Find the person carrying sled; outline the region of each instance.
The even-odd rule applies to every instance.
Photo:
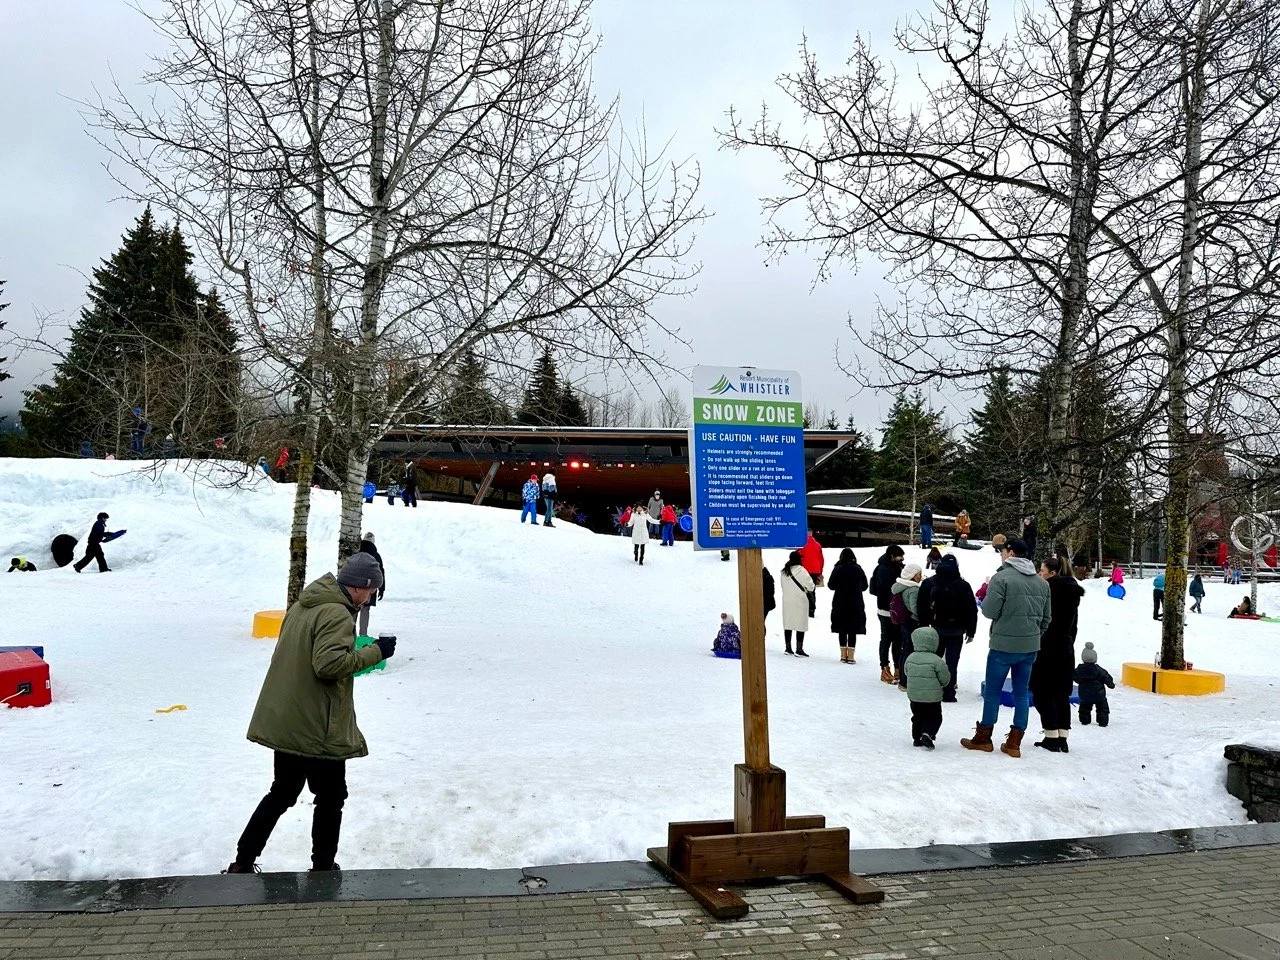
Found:
[[[37,567],[23,557],[15,557],[11,559],[11,564],[7,572],[37,572]]]
[[[1113,586],[1123,586],[1124,580],[1124,574],[1122,569],[1118,563],[1113,565],[1113,569],[1110,576],[1110,581]]]
[[[1020,747],[1029,719],[1029,686],[1032,667],[1040,647],[1042,635],[1051,623],[1051,605],[1049,587],[1028,557],[1028,545],[1016,539],[1005,543],[1001,553],[1002,565],[991,578],[981,610],[984,617],[992,620],[986,670],[983,713],[973,737],[961,739],[961,745],[969,750],[993,752],[992,733],[999,716],[1004,681],[1011,676],[1014,705],[1013,723],[1000,751],[1012,757],[1020,757]]]
[[[1081,654],[1081,663],[1074,671],[1073,679],[1078,686],[1079,698],[1079,717],[1082,725],[1089,725],[1092,720],[1091,713],[1096,707],[1099,727],[1108,727],[1110,714],[1106,688],[1115,689],[1115,683],[1110,673],[1097,663],[1097,653],[1092,642],[1086,642],[1085,647]]]
[[[345,761],[369,755],[367,743],[356,722],[353,675],[394,655],[397,640],[387,635],[356,651],[353,625],[358,612],[382,586],[380,568],[372,554],[356,553],[335,574],[326,574],[306,587],[287,613],[246,735],[249,740],[273,750],[274,777],[269,791],[259,803],[238,841],[236,857],[226,873],[254,873],[258,859],[280,817],[296,802],[305,784],[314,796],[312,832],[312,872],[341,870],[335,860],[347,792]]]
[[[74,569],[77,573],[82,572],[91,560],[97,560],[99,573],[110,572],[101,544],[114,536],[104,528],[109,517],[106,512],[99,512],[90,532],[84,557],[74,565]]]
[[[523,505],[520,520],[522,525],[527,517],[530,521],[531,525],[535,527],[539,524],[537,504],[541,494],[537,475],[533,474],[524,484],[522,490],[522,497]]]

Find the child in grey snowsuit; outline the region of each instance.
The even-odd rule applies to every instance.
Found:
[[[1108,726],[1110,714],[1106,688],[1115,689],[1115,683],[1108,671],[1098,665],[1096,651],[1092,642],[1087,642],[1081,656],[1082,662],[1074,671],[1073,679],[1078,684],[1079,700],[1079,716],[1081,724],[1086,725],[1090,724],[1092,710],[1096,705],[1098,724],[1102,728]]]

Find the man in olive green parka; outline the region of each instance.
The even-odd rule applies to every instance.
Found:
[[[339,870],[335,860],[346,796],[345,761],[368,755],[367,744],[356,723],[353,694],[354,674],[394,654],[395,638],[379,637],[376,643],[358,650],[354,648],[354,621],[359,610],[382,584],[382,574],[372,555],[360,553],[350,557],[335,576],[329,573],[307,586],[297,602],[288,611],[249,726],[248,739],[274,750],[274,780],[268,793],[258,805],[238,843],[237,858],[228,868],[227,873],[251,873],[279,817],[295,803],[305,783],[314,795],[312,870]]]

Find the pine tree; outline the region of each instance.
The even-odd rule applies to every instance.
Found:
[[[529,384],[525,391],[522,403],[516,419],[519,424],[538,426],[556,425],[560,422],[563,396],[560,386],[556,362],[549,348],[543,352],[537,361]]]
[[[214,293],[202,295],[191,271],[192,256],[178,228],[157,227],[149,207],[126,233],[117,252],[93,272],[87,301],[51,382],[28,391],[22,418],[29,435],[47,450],[72,454],[87,440],[115,455],[123,455],[140,418],[164,436],[172,432],[176,443],[212,443],[213,437],[234,428],[233,408],[239,393],[239,369],[234,357],[236,341],[231,322]]]
[[[844,426],[845,431],[854,434],[853,438],[809,474],[807,484],[810,489],[862,489],[872,486],[876,460],[876,453],[868,436],[857,428],[854,419],[851,415]],[[838,430],[841,426],[833,412],[825,424],[825,429]]]
[[[887,509],[908,510],[915,514],[926,501],[946,511],[955,505],[955,472],[958,448],[940,414],[927,407],[921,393],[904,393],[897,396],[882,429],[881,447],[875,458],[874,479],[876,506]]]
[[[556,425],[567,426],[585,427],[591,425],[591,418],[589,412],[568,381],[564,381],[561,387],[558,403],[559,408]]]
[[[461,425],[492,425],[505,424],[509,419],[509,412],[504,404],[493,392],[489,384],[488,370],[484,362],[471,350],[467,350],[459,360],[454,372],[453,380],[443,401],[440,418],[441,423]]]
[[[1008,369],[995,372],[985,389],[983,406],[971,413],[972,426],[965,436],[963,460],[958,471],[957,501],[972,516],[974,537],[1021,531],[1020,519],[1034,509],[1036,490],[1032,481],[1044,472],[1038,468],[1043,444],[1043,419],[1038,404],[1042,402],[1035,392],[1016,389]]]

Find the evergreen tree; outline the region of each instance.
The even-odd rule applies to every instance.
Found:
[[[95,270],[88,291],[88,303],[72,331],[64,357],[56,367],[53,380],[28,392],[22,419],[30,437],[51,452],[75,453],[86,439],[98,449],[123,455],[142,418],[159,436],[149,438],[153,445],[172,432],[176,444],[212,443],[213,437],[234,428],[233,408],[239,393],[239,369],[234,358],[235,335],[229,318],[214,293],[202,295],[191,271],[192,256],[178,228],[157,227],[149,207],[126,233],[118,250]]]
[[[955,472],[958,456],[958,448],[940,414],[927,407],[922,395],[918,392],[898,394],[882,429],[881,447],[876,456],[873,477],[877,507],[917,512],[926,501],[945,512],[955,506]]]
[[[493,392],[489,385],[489,375],[485,363],[471,350],[467,350],[458,361],[453,378],[442,404],[440,421],[445,424],[468,425],[490,425],[505,424],[510,418],[506,406]]]
[[[846,432],[852,433],[854,437],[808,475],[807,484],[810,489],[863,489],[873,485],[876,457],[876,453],[867,435],[858,429],[851,415],[844,426]],[[833,413],[824,424],[825,429],[838,430],[841,426]]]
[[[568,381],[565,381],[562,385],[559,397],[559,405],[558,416],[556,421],[557,425],[584,427],[591,425],[591,418],[589,412]]]
[[[543,352],[536,362],[530,382],[524,393],[523,400],[516,419],[519,424],[538,426],[557,425],[560,421],[563,398],[555,360],[549,348]]]
[[[1021,517],[1035,510],[1035,498],[1039,492],[1033,480],[1042,474],[1043,420],[1038,404],[1041,400],[1034,392],[1016,389],[1009,370],[996,371],[984,391],[984,405],[971,413],[971,427],[965,436],[964,453],[957,477],[959,506],[971,514],[974,537],[989,537],[997,533],[1021,532]]]

